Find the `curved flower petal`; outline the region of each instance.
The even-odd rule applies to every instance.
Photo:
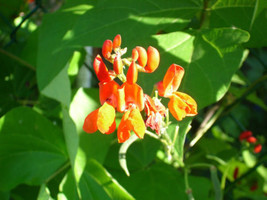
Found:
[[[139,110],[134,108],[130,111],[129,120],[128,118],[129,122],[129,125],[130,127],[138,137],[142,139],[144,136],[146,128],[144,121]]]
[[[128,126],[128,119],[130,112],[129,110],[125,112],[118,127],[117,134],[119,144],[120,143],[122,143],[129,139],[130,135],[130,133],[131,129]]]
[[[107,103],[104,103],[99,109],[97,119],[95,119],[97,122],[97,126],[99,131],[102,133],[108,134],[113,132],[114,131],[115,131],[114,127],[115,117],[115,110],[113,106]],[[116,129],[116,125],[115,123],[115,127]]]
[[[193,116],[197,114],[197,105],[193,98],[188,95],[184,93],[178,92],[174,92],[171,96],[168,105],[169,110],[176,120],[181,121],[184,117],[189,116]]]
[[[99,87],[100,103],[103,104],[106,102],[110,103],[113,107],[117,107],[118,89],[120,87],[118,83],[112,80],[113,81],[105,82],[101,82],[99,83]]]
[[[138,109],[139,108],[133,108],[131,109],[126,111],[123,116],[120,123],[117,131],[117,135],[119,143],[122,143],[129,139],[130,135],[131,135],[130,132],[133,131],[138,137],[142,139],[143,138],[145,133],[146,127],[140,112]]]
[[[96,120],[98,115],[99,109],[95,110],[89,114],[87,116],[85,119],[83,126],[83,130],[87,133],[93,133],[97,131],[98,130]]]
[[[197,111],[197,104],[196,102],[192,97],[185,93],[179,92],[174,92],[173,94],[179,97],[187,104],[188,108],[186,111],[187,112],[187,116],[193,116],[197,114],[198,114]]]
[[[163,81],[158,83],[157,86],[159,91],[159,95],[161,96],[168,97],[179,88],[181,81],[184,75],[184,70],[181,66],[174,64],[172,64],[168,69],[164,77]]]
[[[125,96],[125,98],[126,110],[129,106],[134,105],[138,107],[140,111],[144,109],[144,96],[143,89],[137,84],[130,84],[126,82],[122,85],[122,87],[124,90]]]
[[[115,78],[115,73],[111,72],[113,71],[108,71],[108,70],[100,55],[97,55],[93,63],[94,70],[99,81],[104,82],[112,80]]]
[[[98,129],[101,133],[108,134],[109,134],[115,131],[116,127],[115,118],[115,111],[114,107],[107,103],[104,103],[101,107],[94,111],[89,114],[85,119],[83,126],[83,130],[88,133],[93,133],[97,131]]]

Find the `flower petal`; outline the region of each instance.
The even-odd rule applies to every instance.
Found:
[[[168,69],[164,77],[163,82],[161,87],[163,87],[163,91],[160,92],[160,94],[164,94],[163,96],[167,97],[169,96],[179,88],[181,81],[184,75],[184,70],[181,66],[174,64],[172,64]]]
[[[118,88],[120,87],[119,84],[112,80],[113,81],[105,82],[101,82],[99,83],[99,87],[100,103],[103,104],[106,102],[110,103],[113,107],[115,107],[117,106]]]
[[[185,93],[179,92],[175,92],[174,94],[178,96],[188,105],[188,109],[186,110],[187,116],[193,116],[197,114],[197,104],[196,102],[192,97]]]
[[[128,119],[130,112],[129,110],[125,112],[118,127],[117,134],[119,144],[120,143],[122,143],[129,139],[130,135],[130,133],[131,129],[128,126]]]
[[[137,84],[130,84],[126,82],[122,85],[122,88],[124,88],[125,98],[126,108],[133,104],[138,107],[140,111],[144,109],[144,96],[143,89]]]
[[[104,103],[99,109],[98,115],[96,119],[97,123],[98,130],[102,133],[108,134],[113,132],[115,130],[114,128],[115,114],[115,110],[113,106],[107,103]],[[115,123],[115,127],[116,129],[116,125]]]
[[[130,113],[128,120],[128,126],[130,126],[131,130],[133,130],[136,135],[140,138],[142,139],[144,136],[146,128],[144,121],[139,110],[135,108],[131,110]]]
[[[175,92],[171,95],[170,99],[170,103],[169,101],[168,107],[172,115],[179,121],[181,121],[184,117],[189,116],[193,116],[197,114],[197,105],[194,99],[188,95],[184,93],[179,92]]]
[[[96,120],[98,115],[99,109],[95,110],[89,114],[87,116],[85,119],[83,126],[83,130],[87,133],[93,133],[97,131],[98,130]]]

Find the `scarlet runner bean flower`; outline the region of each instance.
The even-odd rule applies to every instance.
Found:
[[[175,91],[179,88],[179,87],[182,80],[184,74],[184,70],[181,66],[174,64],[172,64],[168,69],[164,77],[163,81],[162,81],[157,84],[159,95],[165,97],[170,98],[168,105],[169,110],[176,120],[181,121],[184,117],[189,116],[193,116],[197,114],[197,105],[194,99],[190,96],[184,93]]]
[[[121,49],[121,35],[116,35],[113,41],[107,40],[103,43],[102,52],[103,57],[109,62],[113,64],[113,69],[109,70],[103,61],[100,55],[97,55],[93,64],[94,70],[99,81],[99,94],[101,107],[90,113],[85,119],[83,127],[84,131],[88,133],[93,133],[98,130],[104,134],[109,134],[115,131],[116,127],[116,111],[124,114],[118,126],[117,131],[118,142],[121,143],[129,139],[132,130],[141,140],[145,136],[146,127],[150,127],[153,131],[154,129],[158,135],[163,128],[162,124],[166,114],[166,109],[159,99],[149,97],[137,83],[138,76],[138,72],[152,73],[159,67],[160,57],[158,50],[150,45],[146,51],[143,47],[138,46],[133,49],[131,58],[126,59],[121,57],[126,53],[126,48]],[[192,97],[184,93],[176,92],[180,84],[184,72],[183,68],[177,65],[173,64],[166,73],[161,86],[159,83],[159,92],[162,96],[170,98],[169,109],[176,119],[180,120],[186,116],[192,116],[197,114],[196,108],[197,106]],[[129,67],[125,77],[123,70],[125,65]],[[116,77],[124,83],[120,85],[116,82]],[[146,116],[145,121],[142,115],[144,109]]]

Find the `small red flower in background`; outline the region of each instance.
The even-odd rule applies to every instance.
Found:
[[[253,146],[253,149],[254,153],[260,153],[262,149],[262,145],[260,144],[259,143],[257,139],[257,138],[254,137],[252,132],[248,130],[244,131],[240,134],[239,139],[241,142],[245,140],[246,141],[250,144],[254,145]]]
[[[233,177],[235,181],[238,177],[239,172],[239,168],[237,166],[234,170]]]
[[[163,120],[166,115],[166,109],[159,99],[149,97],[137,83],[138,77],[138,72],[151,73],[159,67],[160,57],[158,50],[150,45],[146,51],[143,47],[138,46],[133,49],[131,58],[121,58],[126,52],[126,48],[121,50],[121,35],[116,35],[113,41],[107,40],[103,43],[102,50],[103,57],[108,61],[113,64],[113,69],[109,70],[103,61],[100,55],[97,55],[93,64],[94,70],[99,81],[99,92],[100,102],[102,106],[89,114],[84,120],[83,130],[88,133],[93,133],[98,130],[104,134],[110,134],[116,130],[116,111],[124,114],[119,124],[117,131],[118,142],[121,143],[129,139],[132,130],[141,140],[145,136],[146,127],[150,127],[153,131],[154,129],[158,135],[163,128]],[[184,69],[176,64],[171,65],[158,89],[161,96],[171,98],[168,106],[170,111],[177,120],[181,120],[186,116],[192,116],[197,114],[197,105],[193,98],[186,94],[177,91],[184,73]],[[125,77],[123,70],[125,66],[129,67]],[[117,83],[115,78],[119,79],[124,83],[120,85]],[[144,120],[141,113],[144,109],[146,116]]]
[[[248,138],[248,137],[252,136],[252,132],[247,130],[245,131],[244,131],[240,134],[239,139],[241,141]]]
[[[262,145],[261,144],[257,144],[254,148],[254,153],[260,153],[262,149]]]

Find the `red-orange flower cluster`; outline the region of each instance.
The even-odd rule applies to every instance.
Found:
[[[258,141],[256,137],[254,137],[252,132],[248,130],[245,131],[244,131],[239,135],[239,139],[241,142],[245,140],[249,143],[253,145],[253,149],[254,153],[258,153],[261,152],[262,148],[262,145],[258,143],[257,145],[257,143]]]
[[[161,130],[163,119],[166,114],[166,109],[157,98],[152,98],[143,93],[143,89],[136,83],[138,78],[138,72],[152,73],[158,68],[160,60],[159,52],[156,48],[149,46],[147,51],[142,47],[138,46],[133,49],[131,58],[122,59],[122,55],[126,52],[126,49],[121,49],[121,36],[117,35],[113,41],[107,40],[103,43],[102,50],[103,57],[108,61],[113,64],[113,69],[109,70],[103,61],[100,55],[97,55],[93,63],[94,70],[99,81],[99,92],[101,107],[89,114],[85,119],[83,127],[84,131],[88,133],[93,133],[98,130],[104,134],[109,134],[115,131],[116,127],[115,116],[116,118],[116,111],[123,113],[123,116],[117,129],[117,135],[119,143],[125,142],[130,136],[132,130],[139,138],[143,138],[147,127],[149,127],[154,130],[159,134]],[[159,85],[159,94],[170,98],[169,109],[176,119],[180,120],[186,116],[192,116],[198,113],[196,110],[197,106],[192,97],[184,93],[176,92],[180,84],[184,72],[183,68],[177,65],[173,64],[169,69],[166,74],[163,81]],[[129,67],[125,77],[123,71],[125,65]],[[118,78],[124,83],[120,85],[113,79]],[[141,113],[144,109],[147,118],[144,120]]]

